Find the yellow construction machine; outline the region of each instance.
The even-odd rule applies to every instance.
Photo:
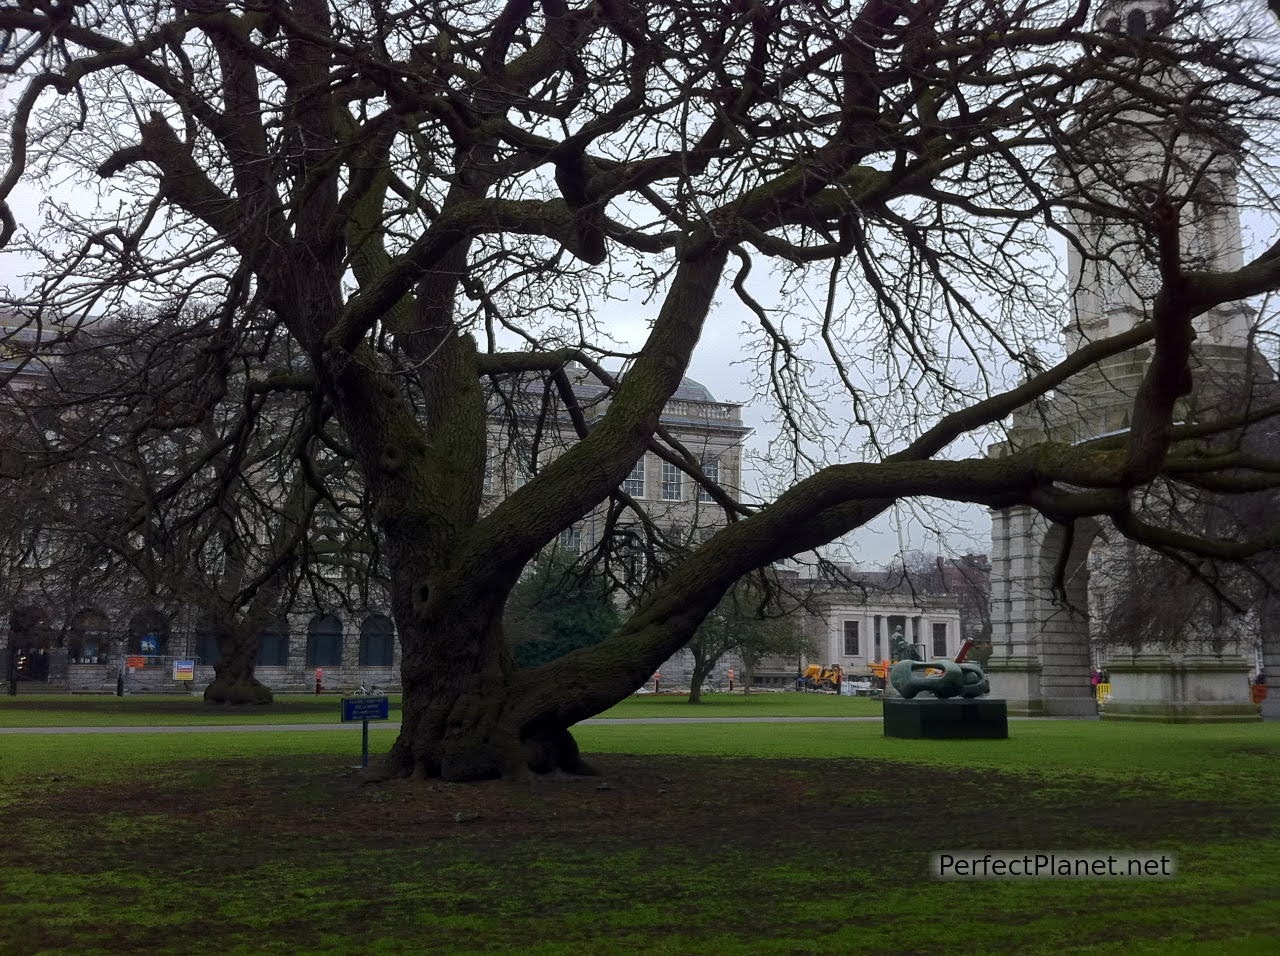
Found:
[[[839,692],[841,683],[843,679],[843,671],[839,665],[833,664],[825,666],[813,665],[808,666],[798,679],[799,688],[803,690],[821,690]]]

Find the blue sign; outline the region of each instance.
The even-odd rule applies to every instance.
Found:
[[[385,696],[363,696],[359,697],[342,697],[342,722],[377,720],[389,720],[389,698]]]

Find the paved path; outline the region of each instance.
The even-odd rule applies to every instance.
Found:
[[[293,724],[138,726],[0,727],[0,735],[19,734],[56,734],[63,733],[86,734],[214,732],[297,731],[328,731],[361,727],[360,722],[334,723]],[[580,722],[577,726],[592,725],[683,724],[764,723],[828,723],[881,721],[880,716],[830,717],[799,716],[795,717],[707,717],[590,719]],[[400,725],[385,721],[370,721],[371,729],[398,729]]]
[[[310,724],[198,725],[166,726],[77,726],[55,727],[0,727],[0,735],[33,734],[126,734],[206,732],[215,733],[231,733],[265,731],[326,731],[361,728],[360,722]],[[582,721],[577,726],[684,724],[783,723],[845,723],[878,722],[883,719],[879,716],[781,716],[775,717],[753,716],[747,717],[606,718],[598,718]],[[1009,717],[1014,721],[1075,720],[1095,720],[1098,718],[1052,717]],[[399,729],[399,724],[371,720],[371,729]]]

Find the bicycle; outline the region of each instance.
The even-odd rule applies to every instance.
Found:
[[[357,696],[384,696],[385,690],[381,687],[372,683],[367,684],[361,683],[353,693]]]

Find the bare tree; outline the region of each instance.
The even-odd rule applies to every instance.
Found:
[[[232,327],[248,316],[278,325],[306,359],[311,390],[330,406],[366,487],[403,649],[404,725],[390,755],[391,770],[461,780],[579,764],[569,727],[629,694],[685,642],[741,574],[857,529],[898,499],[923,495],[1000,507],[1028,503],[1058,521],[1105,513],[1127,536],[1241,561],[1280,542],[1272,525],[1233,542],[1159,526],[1133,509],[1133,489],[1212,474],[1224,490],[1274,484],[1275,469],[1232,452],[1203,455],[1188,440],[1215,433],[1222,423],[1178,424],[1173,410],[1194,382],[1189,365],[1196,316],[1280,287],[1280,245],[1238,264],[1206,269],[1178,241],[1190,202],[1185,146],[1249,166],[1238,197],[1275,212],[1266,159],[1274,134],[1276,69],[1250,18],[1195,1],[1169,10],[1156,33],[1094,27],[1089,3],[1027,2],[572,0],[142,2],[113,6],[34,0],[0,11],[4,71],[14,86],[0,201],[24,183],[93,182],[103,199],[87,208],[50,197],[43,227],[23,232],[4,210],[0,241],[36,255],[31,291],[14,298],[33,320],[74,321],[137,301],[207,308]],[[502,607],[526,564],[564,529],[596,507],[634,511],[621,486],[646,450],[679,464],[726,512],[725,528],[678,560],[607,641],[528,670],[514,667],[502,629]],[[735,500],[658,427],[700,337],[715,325],[714,298],[729,289],[755,319],[763,386],[775,398],[792,475],[764,507]],[[580,439],[489,512],[482,509],[489,379],[537,369],[559,383],[570,360],[607,375],[609,302],[630,293],[647,296],[649,329],[600,416],[573,418]],[[1049,441],[992,460],[950,452],[1105,358],[1142,346],[1152,351],[1125,436],[1083,449]],[[1028,358],[1058,324],[1049,241],[1085,213],[1123,230],[1125,255],[1106,253],[1108,268],[1152,279],[1134,327],[1094,339],[1057,363]],[[1141,191],[1118,187],[1102,134],[1137,115],[1177,133],[1150,146],[1167,161]],[[845,431],[864,440],[866,460],[831,464],[833,415],[822,394],[841,395]],[[759,264],[776,269],[787,308],[773,309],[756,294]]]
[[[119,315],[45,349],[40,376],[5,392],[2,410],[12,475],[3,495],[13,553],[24,566],[9,575],[15,587],[41,592],[50,606],[73,609],[87,602],[124,609],[158,604],[196,610],[199,629],[215,639],[214,679],[204,692],[211,703],[267,703],[272,693],[253,676],[261,632],[278,623],[298,595],[347,598],[351,581],[367,585],[374,558],[360,529],[359,483],[345,480],[348,459],[327,440],[322,406],[312,407],[310,390],[288,375],[289,356],[275,354],[281,370],[274,378],[254,379],[247,372],[266,353],[279,352],[252,326],[231,337],[204,320],[148,315]]]
[[[791,598],[765,571],[763,577],[754,575],[742,578],[703,620],[687,644],[693,662],[689,703],[701,702],[702,687],[718,663],[730,654],[737,654],[750,672],[766,657],[781,656],[795,658],[812,651],[813,639],[804,631],[798,613],[802,603]]]

